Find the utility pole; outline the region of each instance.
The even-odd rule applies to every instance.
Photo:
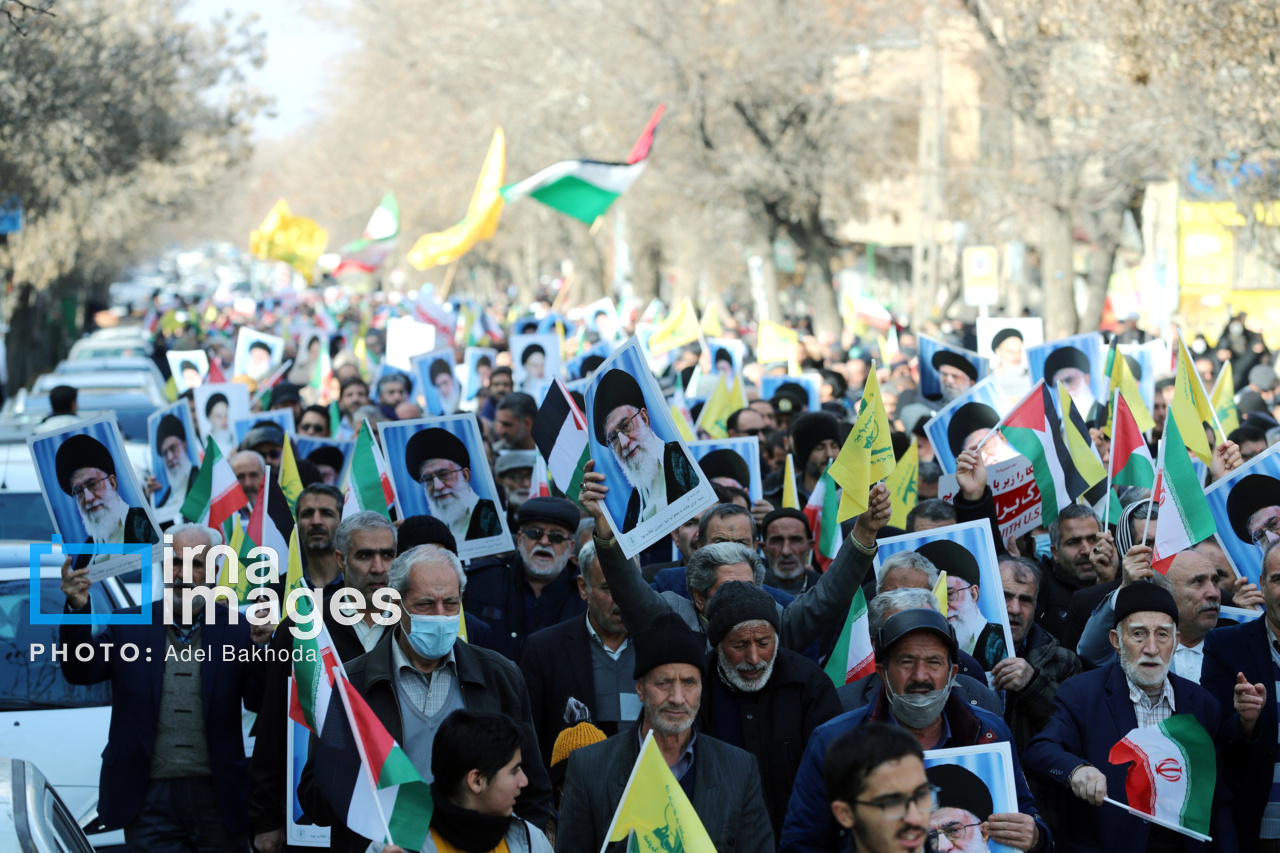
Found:
[[[915,322],[919,323],[931,316],[936,302],[939,284],[938,232],[943,215],[943,165],[946,126],[945,107],[942,83],[942,62],[939,32],[941,19],[937,0],[925,0],[921,37],[925,66],[921,84],[922,92],[918,131],[917,168],[920,186],[920,230],[913,249],[912,276]]]

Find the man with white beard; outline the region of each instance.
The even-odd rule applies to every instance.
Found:
[[[154,504],[157,510],[173,510],[162,514],[175,516],[198,473],[198,466],[192,464],[188,451],[186,429],[181,419],[172,414],[164,416],[159,422],[155,439],[157,454],[163,462],[168,482],[167,488],[160,489]]]
[[[981,573],[975,556],[956,541],[936,539],[918,547],[916,551],[940,569],[947,572],[948,602],[947,620],[955,631],[960,648],[975,658],[985,671],[991,671],[996,663],[1008,656],[1003,630],[1000,624],[989,622],[980,609]]]
[[[410,475],[422,484],[431,515],[447,524],[459,542],[500,535],[503,530],[493,500],[480,498],[471,486],[471,465],[469,453],[463,441],[452,433],[442,428],[428,428],[414,434],[406,444],[405,463]]]
[[[956,352],[940,349],[932,355],[931,366],[938,372],[941,388],[942,400],[947,403],[954,401],[971,390],[978,378],[977,368],[964,356]]]
[[[61,444],[54,457],[57,481],[64,492],[74,498],[80,518],[89,537],[86,544],[138,544],[159,542],[159,537],[143,508],[128,506],[117,490],[116,464],[106,445],[89,435],[81,434],[69,438]],[[111,559],[120,555],[92,555],[87,553],[76,556],[74,568],[79,569],[95,562]]]
[[[611,449],[624,477],[632,487],[621,529],[623,533],[630,532],[641,521],[648,520],[698,485],[698,472],[677,441],[666,442],[653,432],[644,396],[637,380],[622,369],[610,369],[599,382],[593,402],[595,441]]]
[[[563,498],[535,497],[524,501],[516,515],[517,550],[514,555],[475,562],[470,569],[464,596],[464,611],[488,623],[493,632],[487,647],[519,662],[527,636],[571,618],[580,618],[588,607],[577,590],[578,567],[570,561],[574,555],[580,512],[574,503]]]
[[[431,364],[429,370],[429,378],[441,405],[443,414],[448,415],[456,412],[460,396],[460,390],[449,362],[444,359],[436,359]]]
[[[759,765],[763,795],[777,843],[799,763],[812,730],[841,713],[842,709],[831,679],[815,664],[797,652],[778,646],[779,617],[773,598],[761,588],[743,581],[726,581],[710,599],[706,608],[708,639],[712,645],[698,720],[701,730],[725,742],[753,753]]]

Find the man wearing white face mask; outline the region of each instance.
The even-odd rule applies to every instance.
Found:
[[[957,672],[958,647],[954,631],[938,611],[923,608],[903,610],[888,618],[880,629],[876,646],[876,671],[884,683],[870,705],[837,717],[814,730],[805,751],[788,808],[780,846],[781,853],[834,853],[839,849],[839,827],[830,810],[823,770],[828,745],[846,732],[872,722],[901,726],[911,733],[925,750],[1009,742],[1020,811],[990,815],[986,825],[990,841],[1024,851],[1053,849],[1050,828],[1039,818],[1032,795],[1027,788],[1010,730],[998,715],[966,704],[951,692]]]
[[[523,767],[529,782],[516,801],[515,813],[541,830],[550,816],[551,786],[536,740],[525,683],[517,667],[498,653],[458,641],[466,576],[457,557],[438,545],[420,545],[398,556],[389,568],[390,587],[400,593],[402,618],[394,630],[386,632],[373,650],[346,666],[348,678],[426,781],[431,782],[431,751],[437,729],[450,712],[461,708],[504,713],[521,726]],[[336,811],[326,800],[315,777],[316,747],[314,743],[298,789],[299,802],[318,825],[332,826],[331,850],[363,853],[369,848],[370,840],[356,835],[344,825],[345,802]]]

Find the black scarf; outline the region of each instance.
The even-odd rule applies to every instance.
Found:
[[[430,825],[447,843],[468,853],[489,853],[501,843],[514,817],[495,817],[457,806],[444,797],[433,783],[432,788],[434,807]]]

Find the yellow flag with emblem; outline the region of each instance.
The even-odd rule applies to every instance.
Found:
[[[495,131],[464,219],[447,230],[421,235],[407,254],[408,261],[418,270],[426,270],[436,266],[452,263],[467,253],[478,242],[491,240],[496,231],[505,204],[500,191],[504,181],[506,148],[503,129],[499,127]]]
[[[650,730],[646,736],[606,835],[606,842],[626,841],[633,831],[640,844],[640,849],[656,851],[681,851],[685,853],[716,853],[715,848],[692,805],[664,759]]]
[[[802,510],[799,503],[796,477],[794,463],[792,454],[788,453],[786,457],[783,478],[782,508]]]
[[[1210,397],[1211,404],[1217,416],[1223,432],[1228,435],[1238,429],[1240,424],[1238,411],[1234,399],[1234,383],[1232,363],[1228,360],[1223,366],[1213,387]]]
[[[1207,439],[1204,424],[1216,425],[1217,418],[1179,333],[1177,344],[1174,396],[1169,408],[1169,416],[1173,417],[1185,446],[1206,464],[1211,462],[1212,450]]]
[[[889,522],[891,526],[905,529],[907,515],[918,504],[918,485],[919,453],[918,444],[914,440],[898,461],[892,473],[884,480],[889,490],[892,503],[892,515]]]
[[[706,306],[701,319],[701,328],[706,335],[712,337],[722,337],[724,333],[723,326],[719,318],[719,306],[720,304],[718,300],[713,300]]]
[[[736,376],[731,388],[721,375],[711,396],[705,403],[696,423],[713,438],[728,438],[727,423],[729,416],[745,406],[745,395],[740,377]]]
[[[285,199],[280,198],[256,231],[252,231],[250,237],[250,252],[259,258],[280,260],[294,268],[310,283],[313,279],[315,263],[324,252],[328,239],[328,231],[310,219],[293,215]]]
[[[1123,394],[1138,427],[1141,432],[1146,432],[1154,428],[1155,422],[1142,397],[1139,385],[1128,365],[1128,359],[1118,350],[1114,339],[1107,357],[1110,392],[1118,390]],[[1113,412],[1107,417],[1106,435],[1111,435],[1111,420],[1114,416]]]
[[[761,364],[784,362],[790,363],[795,361],[799,337],[797,332],[775,322],[764,320],[759,324],[756,354],[757,361]]]
[[[888,418],[875,374],[874,361],[868,373],[858,417],[851,432],[829,470],[832,477],[843,489],[837,518],[841,522],[867,511],[870,486],[890,475],[896,467]]]
[[[296,505],[303,488],[292,445],[288,434],[285,433],[280,470],[280,487],[286,498],[290,513],[296,517]]]
[[[947,616],[949,612],[948,597],[947,575],[946,571],[940,571],[938,580],[934,587],[933,592],[937,601],[939,609],[943,616]]]
[[[699,340],[702,334],[695,309],[691,300],[685,297],[676,308],[654,331],[649,340],[648,349],[655,356]]]

